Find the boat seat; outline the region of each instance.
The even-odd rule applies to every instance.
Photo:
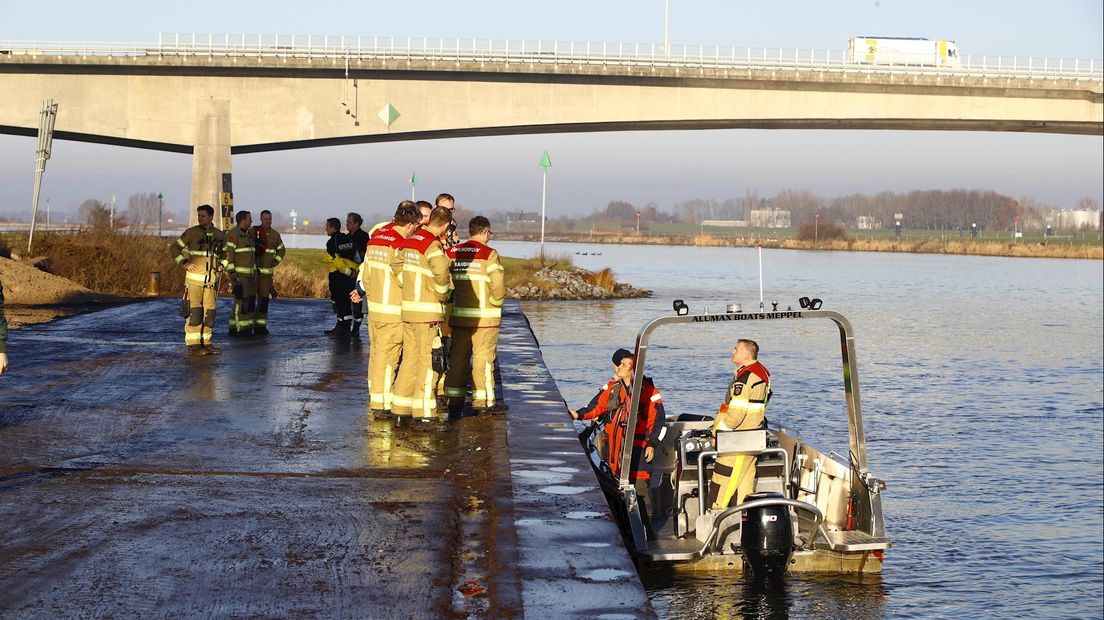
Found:
[[[654,561],[686,561],[700,559],[703,555],[703,543],[694,538],[686,539],[669,539],[649,540],[647,550],[642,551],[639,555]]]
[[[849,552],[854,551],[861,551],[884,550],[890,548],[891,544],[889,537],[876,537],[862,531],[845,531],[841,530],[829,531],[822,528],[815,544],[816,548],[825,548],[835,551]]]

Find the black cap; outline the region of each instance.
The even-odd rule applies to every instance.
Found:
[[[633,353],[628,350],[623,348],[619,348],[613,353],[612,360],[614,366],[619,366],[623,359],[627,357],[633,357]]]

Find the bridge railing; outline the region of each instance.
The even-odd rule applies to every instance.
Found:
[[[576,66],[607,66],[687,69],[756,70],[787,70],[848,73],[928,75],[1089,81],[1104,82],[1104,60],[1015,56],[961,55],[959,67],[861,63],[849,61],[845,50],[764,48],[697,45],[670,45],[665,49],[662,44],[456,38],[358,36],[170,33],[159,35],[158,43],[49,42],[0,41],[0,55],[63,56],[193,57],[356,61],[361,60],[416,61],[435,63]]]

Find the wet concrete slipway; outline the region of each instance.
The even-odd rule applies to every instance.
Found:
[[[11,369],[0,381],[0,617],[327,617],[364,618],[499,617],[650,617],[654,614],[566,416],[564,405],[519,306],[508,306],[499,347],[502,396],[511,408],[506,415],[468,417],[441,431],[402,428],[366,415],[367,343],[335,343],[320,334],[330,317],[327,304],[315,301],[279,301],[271,311],[273,335],[257,340],[228,340],[222,327],[215,334],[224,355],[186,359],[176,299],[159,299],[16,330],[10,334]],[[219,325],[224,327],[228,309],[220,299]]]

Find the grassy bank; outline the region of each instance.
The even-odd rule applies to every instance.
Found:
[[[32,257],[42,257],[38,264],[50,273],[66,278],[94,291],[126,296],[142,296],[147,293],[152,271],[161,273],[161,295],[178,295],[184,292],[184,270],[172,260],[170,250],[175,243],[173,239],[105,232],[99,233],[79,233],[46,233],[36,236]],[[321,249],[288,249],[285,259],[275,271],[274,285],[280,297],[325,298],[329,296],[325,251]],[[550,291],[557,284],[535,277],[542,265],[538,258],[524,259],[502,257],[506,271],[507,289],[528,285]],[[612,292],[615,282],[611,270],[606,269],[598,272],[583,274],[584,280]],[[569,271],[574,269],[571,259],[565,256],[550,256],[545,259],[543,268]],[[0,237],[0,248],[17,248],[15,241],[7,237]],[[229,287],[224,283],[219,291],[225,295]]]

